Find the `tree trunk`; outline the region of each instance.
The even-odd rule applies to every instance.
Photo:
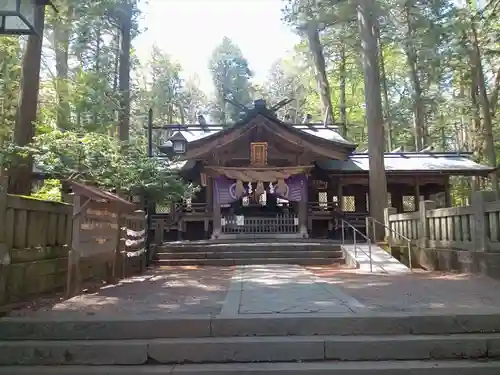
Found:
[[[101,67],[100,65],[101,53],[101,44],[102,40],[101,35],[101,25],[99,24],[97,25],[96,36],[96,40],[95,63],[95,69],[94,69],[97,76],[99,76],[100,71]],[[99,115],[97,111],[98,107],[99,106],[94,106],[92,110],[92,120],[93,124],[91,126],[92,130],[98,128],[99,122]]]
[[[120,18],[121,36],[120,62],[119,71],[120,108],[118,117],[119,121],[119,139],[122,141],[129,141],[130,119],[130,60],[131,38],[132,16],[132,6],[125,1],[123,7]]]
[[[386,128],[386,133],[387,143],[386,141],[387,148],[387,152],[389,152],[393,149],[392,134],[392,125],[390,108],[390,104],[388,92],[388,87],[385,66],[385,62],[382,43],[380,35],[380,31],[378,27],[377,27],[376,32],[379,49],[380,72],[381,76],[383,93],[384,105],[384,117]]]
[[[21,75],[20,92],[20,97],[14,131],[14,141],[16,145],[22,147],[31,143],[35,133],[35,123],[37,116],[38,100],[40,80],[41,52],[42,54],[43,33],[45,17],[45,7],[39,4],[35,9],[34,22],[35,29],[38,30],[38,34],[30,35],[28,38],[24,55]],[[25,158],[19,158],[15,166],[10,171],[10,178],[8,191],[13,194],[30,195],[32,183],[31,181],[33,168],[33,158],[29,156]]]
[[[471,25],[470,34],[470,40],[472,48],[471,55],[471,64],[475,71],[474,77],[477,84],[478,92],[478,99],[482,109],[483,125],[482,129],[483,133],[484,150],[490,166],[496,167],[496,153],[493,135],[493,121],[490,103],[487,92],[484,73],[481,58],[481,53],[478,40],[477,30],[473,20]],[[498,182],[498,175],[496,171],[490,174],[491,183],[498,196],[500,194]]]
[[[340,78],[340,118],[342,129],[342,134],[345,138],[347,135],[347,122],[346,99],[346,82],[347,78],[346,59],[347,61],[346,54],[346,45],[345,41],[341,41],[339,74]]]
[[[58,105],[56,117],[56,124],[59,129],[65,129],[67,130],[71,128],[71,120],[70,122],[71,110],[69,100],[68,75],[69,42],[73,17],[73,8],[70,3],[64,14],[58,20],[54,22],[54,31],[53,35],[54,39],[55,59],[56,64],[57,86],[57,95]]]
[[[332,109],[331,94],[326,69],[326,64],[317,26],[315,23],[309,23],[306,27],[306,33],[309,47],[316,71],[316,78],[321,99],[324,113],[326,116],[326,124],[333,124],[335,121],[333,107]]]
[[[411,15],[411,7],[413,7],[413,0],[410,0],[405,5],[406,19],[408,31],[407,40],[405,50],[409,67],[410,67],[410,78],[412,83],[414,107],[415,125],[415,146],[417,151],[422,150],[426,144],[425,105],[424,105],[422,89],[418,71],[417,56],[414,46],[413,47],[414,33]]]
[[[382,104],[380,82],[380,76],[378,60],[379,56],[376,36],[375,32],[378,21],[375,16],[375,5],[374,0],[362,0],[358,6],[358,14],[362,45],[366,110],[366,116],[368,132],[369,176],[370,215],[379,222],[384,223],[384,210],[387,206],[387,185],[384,161],[384,129],[382,111]],[[385,230],[382,226],[376,226],[375,236],[374,240],[379,240],[383,239]]]

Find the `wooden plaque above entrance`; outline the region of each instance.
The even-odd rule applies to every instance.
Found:
[[[250,144],[251,148],[251,165],[254,166],[263,166],[267,165],[268,146],[268,142],[253,142]]]

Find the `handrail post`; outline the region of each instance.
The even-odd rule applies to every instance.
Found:
[[[410,272],[412,272],[413,271],[412,262],[411,244],[411,243],[412,242],[408,241],[408,254],[409,264]]]
[[[344,220],[341,220],[341,237],[342,245],[345,245],[345,235]]]
[[[353,228],[353,238],[354,246],[355,258],[357,258],[357,251],[356,236],[356,232]]]
[[[371,220],[372,224],[372,235],[373,235],[372,239],[375,243],[377,239],[376,234],[376,222],[375,220]]]
[[[369,249],[369,253],[370,269],[370,273],[374,272],[373,271],[373,267],[372,252],[372,248],[371,243],[373,242],[369,240],[368,243]]]

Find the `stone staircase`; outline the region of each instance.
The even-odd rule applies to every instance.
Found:
[[[187,266],[191,265],[202,266],[222,266],[245,265],[278,264],[318,265],[345,264],[344,256],[339,244],[331,241],[301,241],[291,242],[272,240],[264,240],[260,239],[253,242],[247,241],[217,242],[211,241],[177,242],[164,244],[157,249],[157,257],[160,264],[170,266]]]
[[[381,315],[367,314],[318,316],[285,314],[251,315],[232,317],[189,317],[162,319],[110,320],[106,321],[90,318],[80,321],[51,321],[5,318],[0,320],[0,330],[2,337],[0,344],[0,374],[19,375],[23,374],[52,375],[170,375],[286,375],[500,375],[500,343],[500,314],[455,315],[451,314],[415,315],[392,313]]]

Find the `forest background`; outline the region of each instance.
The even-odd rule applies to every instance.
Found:
[[[152,194],[162,199],[175,199],[188,192],[166,163],[147,158],[144,134],[149,107],[153,109],[156,124],[196,124],[201,114],[210,122],[230,126],[240,117],[240,110],[226,102],[225,97],[247,106],[259,97],[273,104],[287,98],[293,100],[277,114],[281,118],[287,116],[300,123],[309,114],[313,121],[335,123],[348,140],[358,144],[360,152],[367,149],[364,80],[356,2],[348,0],[283,0],[283,23],[299,35],[300,41],[291,52],[274,63],[265,82],[257,84],[252,78],[252,64],[233,41],[225,37],[215,49],[208,64],[214,87],[213,94],[201,91],[198,77],[184,75],[183,68],[170,53],[155,46],[148,61],[139,61],[134,48],[134,40],[145,28],[140,10],[141,0],[54,0],[58,13],[48,8],[37,15],[37,23],[44,26],[43,37],[0,37],[0,163],[16,177],[9,188],[15,193],[30,194],[29,172],[33,164],[56,177],[76,177],[127,192]],[[500,52],[500,0],[491,0],[480,3],[473,0],[377,0],[377,37],[385,131],[385,150],[421,151],[427,149],[446,152],[469,151],[477,162],[497,166],[500,148],[496,136],[499,128]],[[457,179],[454,184],[455,204],[465,204],[471,190],[479,187],[492,187],[498,184],[494,175],[488,181]],[[50,181],[33,194],[59,200],[59,183]],[[156,133],[154,143],[161,143],[169,134]],[[12,158],[12,149],[20,150],[26,153]]]

